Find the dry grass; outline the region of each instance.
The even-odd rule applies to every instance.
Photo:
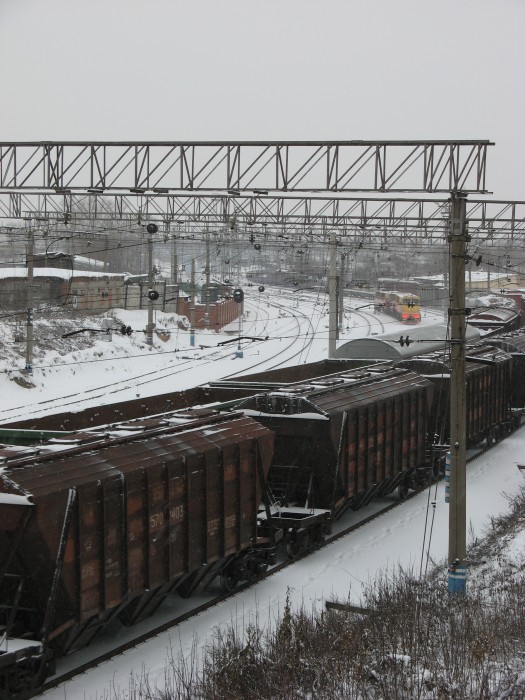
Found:
[[[213,700],[407,700],[478,699],[523,700],[525,696],[525,553],[520,562],[505,556],[505,546],[524,525],[525,493],[511,503],[511,514],[492,523],[491,531],[483,541],[475,543],[470,556],[478,561],[477,567],[472,566],[467,597],[448,596],[446,570],[437,568],[428,579],[420,580],[409,572],[400,571],[393,577],[382,577],[365,591],[366,615],[330,610],[315,613],[302,609],[294,614],[289,597],[281,617],[272,628],[251,625],[240,632],[232,627],[225,632],[217,632],[206,652],[202,667],[197,670],[196,649],[189,662],[173,657],[166,671],[166,689],[161,693],[152,690],[144,679],[130,689],[129,698]]]

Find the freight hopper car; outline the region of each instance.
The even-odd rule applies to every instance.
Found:
[[[294,556],[313,539],[323,537],[323,528],[349,507],[357,509],[376,497],[383,496],[399,488],[401,495],[405,495],[409,487],[418,485],[428,474],[426,459],[427,415],[432,396],[431,382],[409,370],[376,366],[367,369],[341,373],[334,377],[256,395],[240,402],[236,407],[275,433],[275,450],[267,482],[271,493],[273,520],[282,526],[289,554]],[[329,519],[323,518],[322,513],[329,513]],[[317,511],[320,519],[313,517]]]
[[[489,343],[498,347],[511,355],[513,363],[511,391],[511,405],[513,410],[517,415],[521,415],[525,409],[525,329],[522,329],[490,338]]]
[[[513,307],[508,306],[502,307],[489,307],[481,311],[474,313],[467,318],[467,323],[471,326],[478,328],[484,337],[490,336],[497,334],[509,332],[520,328],[523,322],[522,313],[520,309],[514,303]]]
[[[485,343],[466,345],[465,355],[466,365],[466,447],[473,447],[486,439],[489,444],[500,438],[515,425],[511,410],[511,393],[512,357],[501,349]],[[397,366],[409,369],[430,380],[434,386],[433,401],[429,418],[429,432],[431,441],[438,449],[450,443],[450,415],[451,365],[449,350],[420,355],[400,362]]]
[[[236,561],[235,572],[244,579],[262,573],[275,556],[271,538],[262,536],[257,517],[273,449],[273,435],[267,428],[240,413],[218,414],[200,408],[158,419],[121,425],[103,434],[76,434],[28,454],[19,448],[3,448],[0,475],[0,698],[10,698],[28,687],[38,687],[52,668],[54,658],[85,646],[111,620],[117,617],[128,624],[149,616],[172,590],[185,597]]]

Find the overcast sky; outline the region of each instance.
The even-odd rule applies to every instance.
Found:
[[[1,85],[0,140],[226,140],[489,139],[495,142],[487,169],[487,185],[498,199],[524,200],[525,122],[525,0],[205,0],[0,0],[0,81]]]

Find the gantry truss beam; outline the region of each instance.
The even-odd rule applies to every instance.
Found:
[[[0,143],[0,190],[15,192],[29,189],[47,192],[133,192],[138,193],[199,191],[264,193],[271,192],[447,192],[486,193],[486,164],[489,141],[456,141],[445,141],[203,142],[40,142]]]
[[[90,194],[44,195],[29,193],[12,195],[0,195],[0,218],[13,219],[46,219],[50,222],[86,223],[121,220],[132,223],[156,221],[168,227],[174,225],[199,228],[228,226],[233,227],[260,227],[285,231],[329,230],[334,227],[344,230],[368,230],[381,229],[393,233],[402,231],[407,239],[411,237],[442,240],[449,225],[449,199],[388,199],[366,198],[266,196],[184,195],[98,195]],[[525,201],[467,200],[467,215],[470,233],[486,240],[496,239],[521,240],[525,239]]]

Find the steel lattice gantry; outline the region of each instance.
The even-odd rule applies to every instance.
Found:
[[[156,221],[167,226],[175,224],[186,227],[209,228],[227,226],[238,228],[262,226],[265,230],[300,231],[338,229],[352,231],[361,230],[388,229],[389,235],[400,234],[405,240],[416,239],[418,244],[422,241],[443,240],[443,235],[449,225],[449,199],[395,199],[250,195],[163,194],[46,194],[26,192],[0,195],[0,218],[48,219],[50,223],[66,221],[79,224],[119,220],[134,223],[142,221]],[[488,242],[505,239],[510,243],[522,241],[525,236],[525,202],[513,202],[496,200],[469,200],[466,205],[470,233]]]
[[[0,142],[0,191],[17,192],[30,189],[46,192],[172,192],[176,191],[257,192],[424,192],[429,193],[457,191],[483,193],[487,192],[485,180],[489,141],[372,141],[258,142],[98,142]]]

